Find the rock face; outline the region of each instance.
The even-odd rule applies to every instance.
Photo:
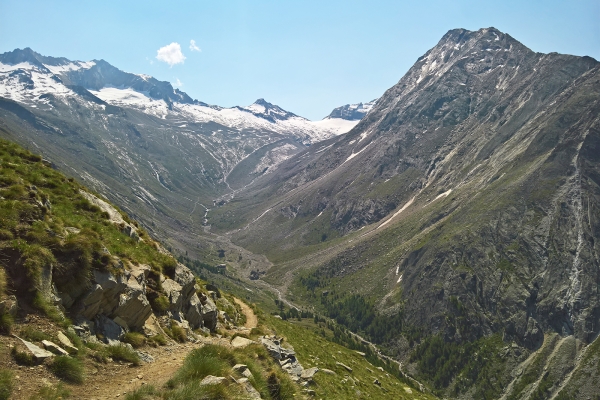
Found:
[[[281,164],[268,178],[260,178],[236,196],[240,222],[253,219],[243,214],[253,203],[252,214],[262,217],[233,235],[234,243],[253,248],[256,236],[261,238],[260,248],[278,249],[309,246],[325,240],[332,229],[340,236],[364,228],[364,233],[342,249],[334,248],[313,264],[318,291],[336,286],[335,279],[343,277],[345,287],[357,288],[365,297],[379,296],[378,311],[395,315],[402,306],[403,323],[456,342],[473,340],[496,332],[531,349],[538,347],[545,331],[575,336],[588,344],[600,331],[600,275],[600,178],[600,63],[589,57],[535,53],[509,35],[492,28],[475,31],[460,29],[449,31],[436,46],[420,57],[404,77],[384,94],[352,131],[334,140],[316,145]],[[383,301],[403,292],[402,304]],[[314,226],[324,226],[324,235],[314,235]],[[331,283],[318,280],[326,275]]]
[[[146,324],[154,314],[147,296],[147,286],[150,267],[146,265],[130,265],[124,266],[121,262],[121,268],[116,275],[107,271],[94,270],[91,289],[79,296],[80,300],[75,303],[72,299],[77,297],[76,293],[59,293],[65,308],[74,307],[80,317],[85,323],[90,333],[99,333],[108,342],[119,341],[127,331],[135,330],[155,334],[162,333],[159,325]],[[217,317],[217,309],[214,302],[207,298],[203,305],[196,293],[197,288],[195,278],[192,272],[182,264],[177,264],[173,279],[163,276],[161,284],[164,295],[169,299],[168,317],[187,328],[194,329],[205,327],[213,331],[216,327]]]

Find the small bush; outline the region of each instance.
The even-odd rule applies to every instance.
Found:
[[[71,383],[79,384],[83,383],[84,378],[83,371],[83,367],[81,362],[77,359],[66,356],[59,356],[55,357],[49,365],[50,370],[59,378]]]
[[[53,321],[59,323],[65,322],[65,318],[61,311],[55,306],[51,305],[43,296],[40,292],[37,292],[34,297],[32,304],[33,306],[42,312]]]
[[[122,345],[110,345],[112,346],[107,346],[104,350],[107,356],[112,358],[114,360],[129,362],[136,366],[140,365],[141,361],[137,353],[126,346]]]
[[[7,335],[11,334],[12,327],[14,323],[14,319],[13,319],[12,315],[11,315],[7,313],[3,313],[5,314],[0,314],[0,333]]]
[[[138,348],[142,346],[146,343],[146,339],[143,334],[136,332],[129,332],[124,335],[123,342],[131,344],[134,348]]]
[[[159,393],[153,386],[149,385],[145,385],[131,393],[128,393],[124,400],[142,400],[153,399],[157,397]]]
[[[164,335],[160,334],[158,334],[148,338],[148,340],[152,345],[159,346],[157,345],[163,346],[167,344],[167,340]]]
[[[28,325],[20,329],[20,336],[23,338],[33,342],[40,342],[43,340],[47,340],[51,341],[52,340],[51,336]]]
[[[164,314],[169,308],[170,304],[169,299],[165,296],[161,294],[161,295],[158,296],[152,299],[150,299],[150,304],[154,312],[158,314]]]
[[[174,323],[172,323],[170,331],[173,339],[181,343],[183,343],[187,341],[187,334],[185,329],[181,327]]]
[[[186,358],[182,366],[178,371],[173,381],[174,384],[189,382],[202,379],[208,375],[219,376],[226,376],[230,369],[235,363],[235,359],[232,352],[228,349],[217,345],[207,345],[201,348],[193,350]]]
[[[31,354],[24,352],[19,351],[16,347],[12,347],[11,352],[11,354],[13,358],[17,364],[22,365],[31,366],[35,364],[35,360],[33,358]]]
[[[11,371],[2,369],[0,372],[0,400],[8,400],[10,397],[14,386],[13,379],[13,374]]]
[[[72,394],[69,390],[64,387],[62,383],[60,383],[56,386],[45,386],[40,389],[37,394],[30,397],[30,400],[60,400],[68,398]]]
[[[4,269],[5,268],[0,268],[0,297],[4,295],[6,291],[7,283],[6,273]],[[2,240],[2,230],[0,230],[0,240]]]

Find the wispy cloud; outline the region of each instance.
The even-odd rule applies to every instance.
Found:
[[[184,86],[183,85],[183,83],[178,79],[180,78],[176,78],[176,80],[173,84],[173,86],[180,87]]]
[[[193,40],[190,40],[190,44],[189,47],[191,51],[194,51],[201,52],[201,50],[196,44],[195,40],[191,39]]]
[[[182,52],[181,47],[179,43],[174,42],[158,49],[156,58],[160,61],[168,63],[171,67],[177,64],[184,63],[186,58]]]

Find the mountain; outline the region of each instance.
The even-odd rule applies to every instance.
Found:
[[[232,400],[251,399],[339,398],[351,389],[340,389],[338,380],[329,376],[346,372],[351,364],[355,375],[364,376],[377,367],[377,384],[361,387],[362,393],[371,398],[379,397],[384,387],[389,398],[410,399],[414,390],[424,399],[434,399],[432,395],[419,391],[419,383],[405,376],[395,363],[388,362],[367,346],[359,344],[348,335],[342,335],[344,342],[352,342],[354,351],[320,335],[313,313],[280,307],[278,319],[243,301],[262,297],[244,289],[242,284],[236,285],[237,297],[216,287],[214,276],[226,277],[229,272],[211,261],[192,265],[199,278],[118,209],[83,186],[52,168],[47,160],[5,140],[0,140],[0,213],[0,257],[0,337],[6,350],[0,353],[0,398],[34,398],[38,399],[73,398],[113,398],[122,394],[127,398],[195,398]],[[315,357],[328,360],[317,367]],[[260,323],[254,310],[261,313]],[[276,331],[279,336],[264,334]]]
[[[454,396],[476,388],[475,398],[498,398],[506,388],[509,398],[527,398],[542,380],[537,369],[525,378],[511,376],[511,370],[531,356],[539,365],[552,365],[550,354],[562,354],[576,342],[579,350],[596,339],[600,330],[599,266],[600,198],[600,65],[590,57],[535,53],[507,34],[490,27],[479,31],[451,30],[378,100],[369,113],[348,134],[318,143],[280,164],[271,175],[257,179],[230,203],[209,213],[213,231],[227,233],[234,242],[268,258],[276,264],[262,278],[289,291],[290,297],[313,306],[380,343],[437,387]],[[553,369],[537,395],[557,394],[560,382],[569,383],[568,369],[578,368],[578,350],[561,360],[564,369]],[[462,383],[459,377],[474,373],[465,363],[477,354],[512,343],[520,350],[478,363],[479,374]],[[351,317],[360,304],[365,304],[364,318]],[[492,383],[485,380],[498,375]]]
[[[285,131],[283,123],[299,118],[262,100],[249,107],[227,109],[191,102],[149,82],[141,92],[118,82],[97,87],[69,76],[94,75],[84,62],[67,68],[67,61],[24,60],[27,54],[14,55],[1,65],[3,91],[13,100],[0,100],[0,132],[40,150],[60,168],[77,175],[140,220],[154,236],[165,238],[169,245],[190,251],[192,257],[224,257],[233,274],[233,282],[251,282],[253,290],[272,287],[279,305],[313,310],[337,323],[321,333],[341,342],[346,334],[370,349],[369,340],[444,398],[586,398],[598,394],[594,377],[600,363],[599,235],[600,229],[600,65],[590,57],[535,53],[509,35],[492,28],[475,31],[452,29],[397,82],[349,132],[304,146],[302,134]],[[76,73],[47,73],[55,62]],[[268,132],[245,124],[250,120],[272,125]],[[35,91],[45,85],[52,91]]]
[[[376,99],[366,103],[350,104],[335,108],[325,119],[342,119],[350,121],[360,121],[374,106],[378,99]]]
[[[88,185],[117,203],[131,215],[135,215],[154,236],[171,239],[174,246],[189,249],[197,249],[196,237],[204,233],[203,223],[205,215],[215,199],[244,187],[259,176],[270,173],[278,163],[319,141],[343,132],[339,126],[322,126],[285,110],[262,99],[247,107],[222,108],[194,100],[168,83],[159,81],[149,76],[124,72],[102,60],[84,62],[43,56],[26,47],[0,55],[0,123],[5,137],[41,151],[62,170],[72,172]],[[186,240],[186,245],[179,245],[178,240]]]
[[[43,108],[44,95],[58,95],[69,98],[78,95],[96,103],[99,99],[111,105],[135,109],[163,119],[170,118],[183,119],[191,123],[201,123],[214,122],[236,129],[262,129],[285,135],[306,145],[328,138],[343,132],[324,126],[316,125],[310,121],[260,99],[250,106],[227,108],[214,106],[192,99],[185,93],[172,87],[171,83],[159,81],[147,75],[138,75],[121,71],[103,60],[95,60],[87,62],[73,61],[63,58],[45,57],[28,48],[16,50],[0,55],[2,82],[0,89],[0,96],[25,104]]]

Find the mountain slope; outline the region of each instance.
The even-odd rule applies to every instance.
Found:
[[[185,93],[151,77],[123,72],[103,60],[84,62],[43,56],[27,48],[0,55],[0,125],[4,130],[3,136],[40,150],[60,168],[76,175],[87,184],[117,203],[131,215],[135,215],[155,237],[170,238],[173,245],[187,250],[197,249],[196,236],[202,234],[204,217],[214,200],[246,185],[259,176],[271,172],[276,164],[300,151],[312,143],[339,134],[339,126],[321,127],[262,99],[247,107],[222,108],[193,100]]]
[[[600,139],[600,69],[598,62],[588,57],[535,53],[502,31],[491,28],[472,32],[460,29],[448,32],[437,45],[417,61],[407,74],[381,97],[368,115],[347,135],[317,144],[281,164],[268,179],[259,179],[235,200],[210,214],[213,228],[229,232],[234,241],[270,258],[277,265],[264,278],[292,289],[293,296],[333,312],[342,307],[349,291],[365,297],[385,316],[401,315],[402,327],[388,346],[405,358],[411,353],[410,332],[441,336],[448,343],[472,342],[494,333],[527,349],[538,349],[545,332],[556,332],[589,343],[600,331],[598,293],[600,189],[598,154]]]

